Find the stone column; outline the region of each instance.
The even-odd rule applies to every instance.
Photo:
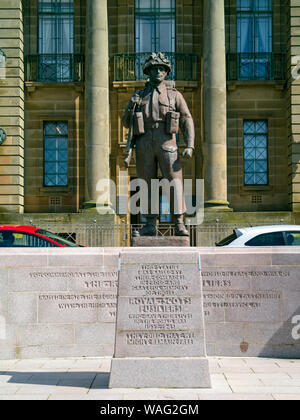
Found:
[[[110,144],[109,107],[109,70],[108,37],[107,0],[87,0],[87,6],[86,39],[86,82],[85,95],[86,117],[86,201],[84,207],[88,209],[96,207],[96,202],[99,207],[109,205],[110,201],[109,192],[106,194],[100,194],[97,190],[97,183],[101,180],[106,180],[110,179],[110,164],[109,166]]]
[[[205,191],[205,204],[207,208],[213,210],[228,210],[227,191],[227,140],[226,75],[225,34],[224,0],[204,0],[204,33],[203,44],[204,66],[204,169]]]
[[[24,213],[24,52],[23,29],[23,19],[22,0],[1,0],[0,5],[0,48],[2,51],[1,55],[0,76],[0,126],[2,135],[5,140],[0,147],[0,213]]]

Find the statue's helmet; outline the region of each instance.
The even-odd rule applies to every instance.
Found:
[[[144,74],[148,75],[149,69],[154,66],[163,66],[166,70],[168,75],[172,70],[171,64],[168,59],[163,53],[159,52],[157,53],[152,53],[145,61],[144,67],[143,70]]]

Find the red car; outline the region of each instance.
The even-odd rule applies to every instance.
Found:
[[[32,226],[10,225],[0,225],[0,247],[77,247],[78,245],[57,235],[46,230],[42,229]]]

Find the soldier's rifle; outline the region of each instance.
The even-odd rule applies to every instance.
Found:
[[[125,167],[128,168],[130,164],[135,143],[135,140],[133,134],[134,114],[137,103],[134,103],[134,105],[132,108],[130,115],[130,123],[129,130],[126,147],[124,163],[125,163]]]

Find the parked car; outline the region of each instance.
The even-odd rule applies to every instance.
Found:
[[[300,225],[275,225],[273,226],[262,226],[242,228],[237,228],[233,230],[233,233],[216,244],[216,246],[225,247],[235,247],[258,246],[300,246]]]
[[[0,225],[0,247],[68,247],[75,247],[79,246],[70,241],[65,239],[58,235],[50,232],[46,230],[31,226],[11,225]]]

